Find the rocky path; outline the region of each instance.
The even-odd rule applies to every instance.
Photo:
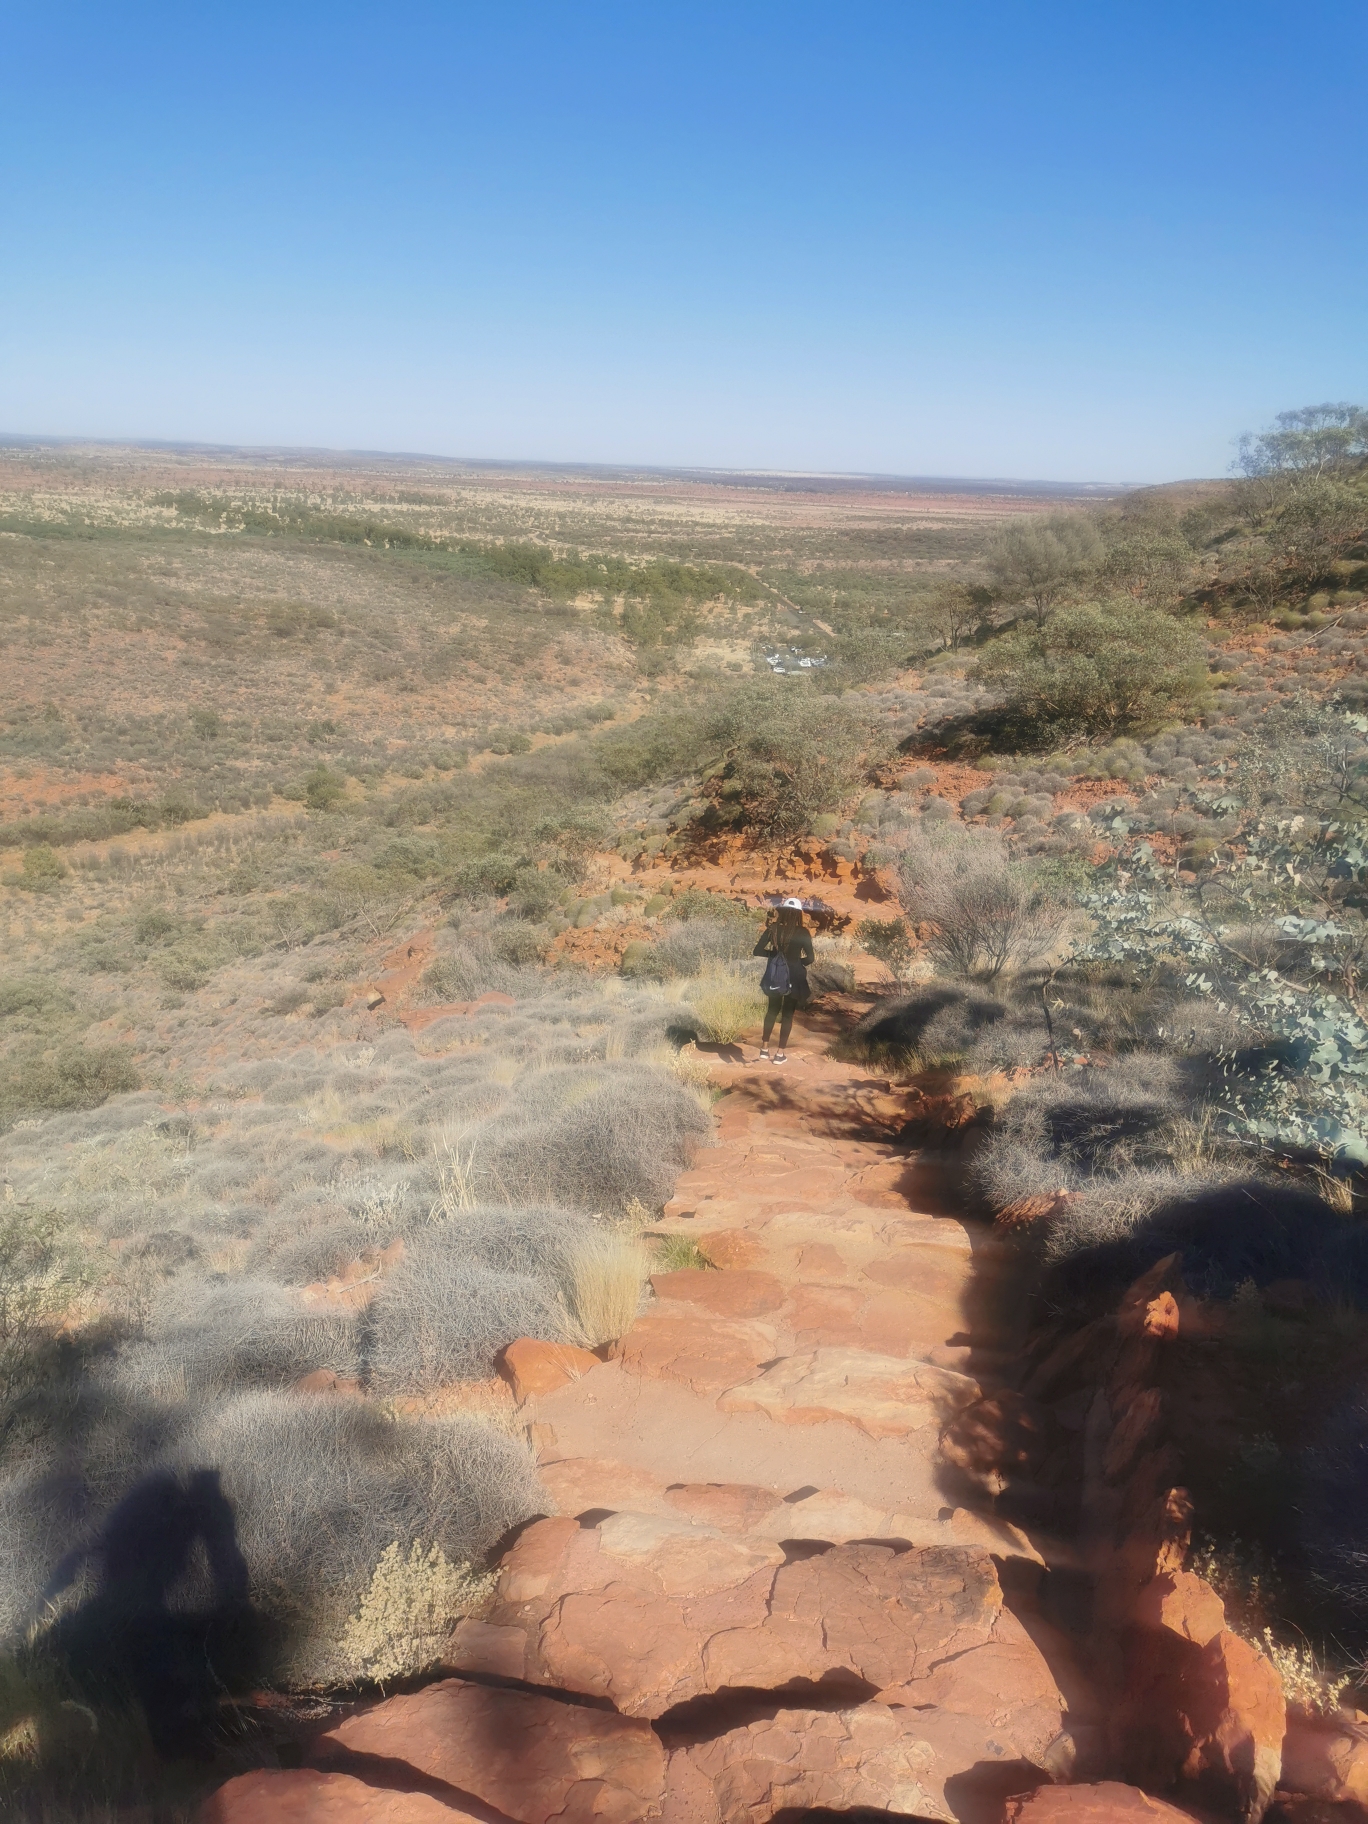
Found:
[[[212,1824],[274,1818],[361,1819],[665,1820],[667,1824],[761,1824],[827,1807],[991,1824],[1008,1796],[1069,1775],[1092,1718],[1068,1651],[1032,1601],[1041,1566],[1033,1543],[972,1499],[938,1449],[942,1427],[976,1402],[997,1361],[986,1317],[996,1277],[991,1243],[938,1208],[935,1173],[895,1140],[904,1107],[880,1079],[826,1057],[820,1029],[783,1069],[718,1055],[718,1142],[680,1183],[660,1229],[693,1242],[701,1265],[655,1275],[652,1302],[609,1361],[529,1343],[510,1350],[510,1369],[557,1514],[526,1527],[505,1555],[493,1608],[457,1628],[449,1679],[361,1711],[314,1743],[305,1769],[242,1776],[209,1802]]]

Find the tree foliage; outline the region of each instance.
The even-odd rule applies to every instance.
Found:
[[[1318,478],[1368,453],[1368,410],[1342,401],[1278,413],[1271,428],[1260,433],[1244,433],[1239,440],[1235,469],[1248,479],[1280,474],[1297,478]]]
[[[1010,605],[1029,605],[1039,623],[1068,590],[1079,585],[1099,567],[1106,553],[1096,523],[1088,515],[1059,513],[1040,518],[1023,518],[1010,525],[999,536],[988,556],[988,567],[999,594]]]
[[[1156,728],[1168,719],[1200,711],[1208,690],[1205,645],[1199,634],[1168,615],[1136,604],[1093,604],[1059,609],[1041,625],[1019,626],[986,647],[973,675],[1004,694],[1004,714],[1024,738],[1113,735]]]

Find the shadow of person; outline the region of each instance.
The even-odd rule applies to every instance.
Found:
[[[166,1470],[143,1477],[111,1512],[94,1540],[77,1547],[61,1561],[43,1597],[51,1603],[75,1582],[87,1563],[96,1566],[96,1592],[54,1626],[49,1643],[65,1660],[77,1685],[93,1701],[116,1699],[130,1692],[143,1708],[153,1746],[166,1758],[205,1757],[212,1751],[213,1721],[221,1694],[252,1683],[262,1649],[262,1633],[249,1600],[249,1570],[238,1544],[234,1512],[214,1469],[197,1469],[182,1477]]]

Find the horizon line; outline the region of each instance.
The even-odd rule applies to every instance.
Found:
[[[298,462],[308,459],[341,462],[378,461],[399,464],[432,464],[453,468],[566,473],[623,477],[644,476],[722,480],[753,485],[766,482],[813,487],[820,484],[888,490],[896,488],[947,491],[1034,491],[1065,494],[1118,494],[1146,487],[1178,484],[1119,481],[1071,481],[983,476],[906,475],[893,472],[734,467],[715,465],[574,461],[551,459],[450,456],[427,452],[301,445],[237,444],[185,439],[109,437],[0,431],[0,449],[26,446],[145,450]],[[1220,478],[1192,477],[1184,480],[1207,480]]]

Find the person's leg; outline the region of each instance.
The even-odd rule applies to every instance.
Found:
[[[767,1047],[777,1018],[779,1014],[783,997],[770,992],[767,998],[767,1007],[763,1025],[762,1044]]]
[[[780,1023],[778,1046],[778,1052],[781,1056],[786,1049],[797,1004],[795,996],[784,996],[782,1002],[782,1017]]]

